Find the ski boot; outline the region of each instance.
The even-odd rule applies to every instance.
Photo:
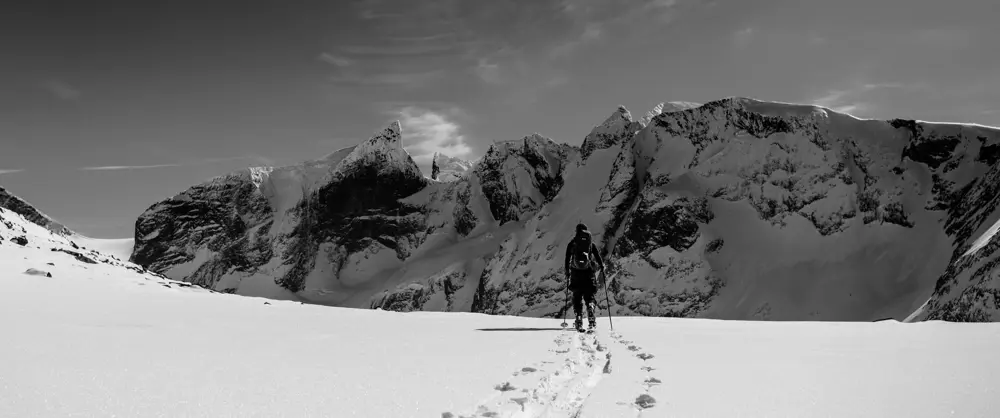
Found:
[[[583,321],[581,316],[577,316],[575,320],[574,326],[578,332],[585,332],[584,328],[583,327]]]

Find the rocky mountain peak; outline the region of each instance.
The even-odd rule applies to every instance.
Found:
[[[393,121],[384,129],[376,133],[368,139],[354,147],[337,165],[334,171],[346,175],[362,166],[374,168],[380,173],[398,172],[409,176],[422,177],[420,169],[403,147],[401,133],[401,127],[399,121]]]
[[[584,140],[581,146],[582,159],[586,159],[595,151],[601,149],[606,149],[616,145],[628,138],[645,125],[640,122],[634,121],[629,111],[624,106],[619,105],[614,113],[607,118],[601,124],[594,127]]]

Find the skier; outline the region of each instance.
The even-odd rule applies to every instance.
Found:
[[[582,303],[586,302],[590,330],[596,328],[596,322],[595,311],[596,307],[595,296],[598,286],[597,278],[598,272],[603,272],[604,264],[596,244],[592,243],[592,235],[585,224],[581,223],[576,226],[576,235],[570,242],[566,250],[565,265],[565,270],[568,281],[568,290],[573,292],[572,298],[574,311],[576,315],[575,326],[577,330],[583,331],[582,322]]]

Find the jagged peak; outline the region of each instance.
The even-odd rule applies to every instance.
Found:
[[[390,123],[387,127],[371,136],[370,138],[357,146],[360,149],[355,149],[355,153],[359,151],[363,152],[369,149],[378,148],[403,150],[401,132],[401,126],[398,120]]]
[[[634,120],[632,116],[625,106],[619,105],[615,111],[599,126],[610,126],[619,124],[621,122],[630,123]]]
[[[635,121],[630,113],[625,106],[619,105],[614,113],[613,113],[599,125],[594,126],[588,135],[585,137],[581,146],[581,154],[584,160],[588,158],[592,152],[598,149],[604,149],[615,145],[643,127],[644,123]]]
[[[470,163],[474,166],[480,162],[486,160],[494,160],[507,158],[510,155],[521,155],[525,152],[537,153],[547,149],[551,150],[559,147],[559,144],[550,138],[535,132],[519,139],[507,140],[494,140],[485,155]]]
[[[395,120],[385,128],[375,133],[368,139],[359,144],[336,165],[334,172],[346,170],[359,164],[380,164],[379,171],[398,171],[410,174],[416,177],[424,178],[420,170],[407,151],[403,147],[401,135],[402,131],[399,121]]]

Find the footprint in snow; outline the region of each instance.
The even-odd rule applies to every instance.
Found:
[[[653,358],[654,356],[655,355],[645,353],[641,353],[637,355],[637,357],[643,360],[647,360]]]
[[[646,409],[651,408],[656,405],[656,400],[651,396],[647,394],[642,394],[637,397],[635,401],[635,405],[642,409]]]
[[[503,392],[511,391],[516,389],[515,387],[508,382],[504,382],[503,384],[499,384],[494,387],[494,389]]]

